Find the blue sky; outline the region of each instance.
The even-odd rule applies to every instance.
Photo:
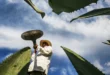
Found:
[[[71,19],[76,17],[86,12],[94,9],[101,8],[110,7],[110,0],[104,0],[106,1],[100,0],[98,0],[98,3],[96,4],[94,3],[84,8],[74,12],[70,13],[66,13],[64,12],[59,15],[55,14],[50,7],[47,2],[49,0],[32,0],[35,5],[36,5],[42,10],[46,13],[46,16],[42,19],[40,15],[33,10],[28,4],[23,1],[25,0],[1,0],[0,3],[0,62],[10,55],[22,48],[28,46],[32,47],[32,42],[30,41],[25,41],[21,39],[21,34],[25,31],[35,29],[39,29],[43,31],[44,33],[43,37],[37,40],[38,44],[41,39],[47,39],[51,41],[53,45],[53,53],[52,60],[50,66],[49,75],[57,75],[55,74],[62,75],[74,75],[72,74],[77,75],[74,68],[72,67],[70,62],[64,52],[60,47],[60,46],[64,46],[69,48],[71,49],[85,58],[102,71],[107,74],[110,74],[110,58],[109,60],[110,54],[110,46],[108,46],[104,44],[102,44],[102,42],[108,40],[106,39],[110,39],[110,20],[109,16],[104,16],[94,17],[86,19],[80,19],[70,23],[69,22]]]

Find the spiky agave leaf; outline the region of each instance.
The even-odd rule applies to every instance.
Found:
[[[99,0],[49,0],[49,4],[53,10],[53,12],[58,13],[56,14],[60,14],[62,12],[72,12],[84,7],[92,3],[95,3]]]
[[[95,67],[85,59],[71,50],[65,47],[61,46],[62,49],[63,47],[63,49],[67,55],[70,60],[72,64],[75,68],[78,74],[79,75],[106,75],[104,74]]]
[[[41,14],[42,18],[45,16],[45,13],[38,8],[33,4],[31,0],[23,0],[26,2],[38,13]]]
[[[110,45],[110,40],[107,40],[107,42],[101,42],[107,45]]]
[[[102,8],[100,9],[96,9],[88,12],[76,18],[74,18],[69,22],[71,22],[77,19],[90,18],[91,17],[104,15],[110,15],[110,8]]]
[[[106,40],[109,42],[110,44],[110,40]]]
[[[28,66],[30,61],[31,55],[31,51],[29,47],[25,47],[27,48],[24,48],[12,55],[2,62],[0,66],[0,75],[27,75]]]

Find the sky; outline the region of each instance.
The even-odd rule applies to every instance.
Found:
[[[71,23],[69,21],[73,18],[77,17],[78,16],[94,9],[110,7],[110,0],[98,0],[98,2],[97,3],[93,3],[81,9],[70,13],[62,12],[62,13],[58,15],[53,12],[52,11],[51,7],[48,4],[48,0],[32,0],[32,2],[36,5],[43,11],[46,13],[45,17],[42,19],[40,15],[41,14],[36,13],[24,0],[0,0],[0,62],[1,62],[7,57],[18,51],[23,48],[27,46],[30,46],[32,50],[32,42],[30,41],[26,41],[21,38],[21,34],[26,31],[30,30],[34,30],[34,29],[38,30],[42,30],[44,33],[44,34],[41,38],[37,40],[38,46],[41,39],[46,39],[51,41],[52,43],[53,51],[53,55],[51,59],[51,62],[49,71],[49,75],[77,75],[77,74],[71,63],[66,55],[60,46],[63,46],[69,48],[86,59],[104,73],[106,74],[110,74],[110,58],[109,60],[110,54],[110,46],[104,44],[101,42],[104,42],[109,39],[110,39],[110,16],[106,15],[107,16],[101,16],[88,18],[84,19],[80,19],[76,20]]]

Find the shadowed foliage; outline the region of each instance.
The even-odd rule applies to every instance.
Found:
[[[64,48],[63,49],[67,55],[70,60],[72,64],[75,68],[78,74],[79,75],[106,75],[104,74],[100,71],[94,66],[85,59],[71,50],[65,47],[60,46],[62,47],[60,48]]]
[[[0,75],[26,75],[27,73],[28,68],[31,56],[31,51],[29,47],[26,47],[24,48],[12,55],[7,58],[1,63],[0,68]]]
[[[60,14],[62,12],[72,12],[80,9],[92,3],[97,3],[98,0],[48,0],[48,4],[49,4],[53,11],[54,12],[57,14]],[[41,14],[42,18],[45,16],[45,13],[38,8],[33,4],[31,0],[23,0],[26,2],[38,13]]]
[[[69,22],[75,21],[73,20],[86,18],[97,16],[106,15],[110,15],[110,8],[102,8],[100,9],[96,9],[88,12],[76,18],[74,18]]]
[[[72,12],[80,9],[92,3],[96,3],[98,0],[49,0],[49,4],[53,10],[53,12],[56,12],[54,13],[60,14],[62,12]]]

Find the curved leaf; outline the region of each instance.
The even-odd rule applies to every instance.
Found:
[[[31,57],[31,51],[29,47],[25,47],[27,48],[24,48],[21,50],[12,55],[6,59],[6,60],[1,63],[0,68],[0,75],[27,75],[28,68]]]
[[[45,13],[39,9],[33,4],[31,0],[25,0],[25,2],[27,2],[37,13],[41,14],[42,18],[45,16]]]
[[[110,45],[110,40],[107,40],[107,42],[101,42],[107,45]]]
[[[62,12],[72,12],[79,9],[84,7],[92,3],[95,3],[99,0],[49,0],[49,4],[53,10],[53,12],[58,13],[56,14],[60,14]]]
[[[69,22],[71,22],[77,19],[87,18],[96,16],[105,15],[110,15],[110,8],[102,8],[100,9],[96,9],[88,12],[76,18],[74,18]]]
[[[63,47],[63,49],[67,55],[70,60],[72,64],[75,68],[78,74],[79,75],[106,75],[104,74],[91,64],[85,59],[71,50],[65,47],[61,46],[62,49]]]

